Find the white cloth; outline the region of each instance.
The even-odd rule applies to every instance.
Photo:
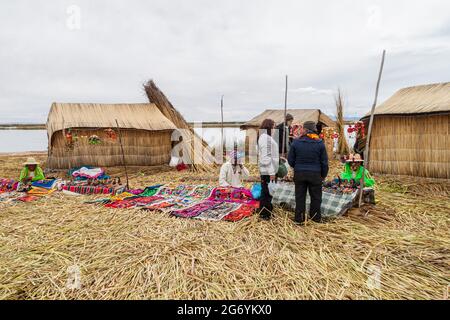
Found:
[[[219,180],[219,184],[221,187],[225,187],[230,186],[237,188],[242,187],[242,180],[248,177],[249,173],[248,169],[244,166],[243,165],[242,169],[238,166],[236,169],[236,174],[233,170],[233,165],[229,162],[225,162],[222,166],[220,170]]]
[[[261,176],[262,175],[276,175],[279,165],[279,148],[277,142],[270,136],[266,132],[260,135],[258,142],[258,163]]]

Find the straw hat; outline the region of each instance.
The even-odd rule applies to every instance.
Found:
[[[358,162],[364,162],[364,161],[359,154],[350,154],[348,159],[346,161],[347,163]]]
[[[40,164],[32,157],[30,157],[26,159],[28,160],[22,164],[24,165],[36,165]]]

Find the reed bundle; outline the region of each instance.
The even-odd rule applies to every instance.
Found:
[[[448,289],[449,225],[448,184],[430,181],[430,192],[413,190],[420,180],[405,180],[401,177],[376,177],[379,183],[376,191],[378,200],[377,205],[324,224],[309,223],[302,228],[292,224],[293,213],[275,209],[275,219],[269,222],[258,221],[257,215],[237,223],[200,221],[174,218],[162,213],[104,208],[81,203],[89,196],[71,197],[58,193],[33,203],[19,203],[2,207],[0,217],[0,299],[316,299],[443,299]],[[150,168],[131,168],[130,177],[132,186],[144,186],[158,183],[187,181],[198,174],[187,171],[175,172],[166,167]],[[0,156],[0,176],[17,176],[18,164],[26,158]],[[66,286],[70,267],[77,266],[81,273],[81,288],[70,289]],[[379,270],[379,287],[373,281],[373,270]],[[120,174],[122,168],[111,168],[111,175]],[[36,156],[41,163],[45,164],[45,156]],[[252,174],[256,174],[256,168],[251,167]],[[217,175],[217,171],[210,172],[211,176]]]
[[[156,85],[153,80],[149,80],[144,85],[144,90],[150,102],[156,105],[161,112],[169,119],[173,122],[178,129],[185,129],[188,133],[188,140],[183,142],[190,144],[191,148],[191,159],[194,165],[192,166],[195,171],[204,171],[209,169],[208,167],[214,163],[214,158],[210,151],[206,142],[195,133],[181,114],[172,104],[161,90]]]
[[[341,156],[349,155],[350,151],[346,138],[345,133],[344,110],[344,103],[342,94],[339,88],[335,97],[336,111],[336,128],[338,135],[339,133],[338,142],[337,153]]]

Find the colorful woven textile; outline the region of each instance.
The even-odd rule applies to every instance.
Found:
[[[237,209],[241,205],[237,203],[227,202],[220,202],[208,209],[203,211],[198,215],[193,218],[204,220],[217,221],[218,221]]]
[[[192,218],[197,216],[201,214],[201,213],[205,211],[213,208],[219,204],[219,203],[214,201],[208,200],[206,200],[201,202],[187,208],[179,210],[176,210],[172,211],[172,214],[178,217],[188,218]]]
[[[123,200],[127,198],[134,197],[134,195],[130,193],[126,192],[120,192],[122,193],[118,193],[115,195],[111,196],[110,200],[112,201]]]
[[[36,181],[31,184],[33,187],[37,187],[47,189],[53,189],[56,184],[56,179],[46,179],[44,180]]]
[[[10,192],[4,192],[0,193],[0,202],[8,202],[14,200],[19,197],[24,195],[23,194],[23,193],[18,192],[14,191]]]
[[[162,185],[154,185],[156,186],[152,186],[145,188],[145,190],[139,195],[147,197],[156,195],[159,189]]]
[[[205,199],[211,196],[212,190],[213,192],[214,187],[207,185],[197,185],[194,189],[190,196],[197,199]]]
[[[105,207],[116,208],[127,208],[138,207],[142,207],[160,200],[164,199],[163,197],[159,196],[154,196],[152,197],[141,197],[122,200],[115,201],[107,204],[106,203]]]
[[[27,202],[31,202],[36,200],[39,199],[37,196],[29,195],[25,196],[23,196],[15,199],[15,201]]]
[[[17,185],[18,187],[19,182],[12,179],[0,179],[0,193],[9,192],[11,192],[17,190]]]
[[[143,209],[154,211],[166,209],[174,206],[175,204],[174,200],[172,199],[165,199],[167,200],[157,201],[152,204],[144,206]]]
[[[256,202],[253,198],[252,194],[250,190],[244,188],[222,187],[218,187],[213,190],[208,200],[221,201],[233,202],[242,203],[253,204]]]
[[[90,194],[114,194],[118,192],[120,190],[116,187],[94,186],[84,185],[80,185],[68,186],[66,185],[62,187],[64,191],[65,190],[76,193],[89,195]]]
[[[46,196],[51,194],[56,190],[54,189],[49,189],[38,187],[32,187],[28,192],[27,190],[27,195],[37,196],[39,197]]]
[[[222,219],[225,221],[229,221],[234,222],[242,220],[244,218],[249,217],[255,212],[255,208],[254,206],[245,204],[241,204],[237,209],[231,212]]]

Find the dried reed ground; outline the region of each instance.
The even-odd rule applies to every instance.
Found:
[[[302,228],[291,223],[292,214],[279,209],[275,210],[275,218],[270,222],[259,221],[256,216],[236,223],[200,221],[174,218],[164,214],[133,210],[117,210],[83,204],[84,197],[73,197],[57,194],[34,203],[18,203],[12,206],[0,205],[0,299],[289,299],[448,299],[449,271],[449,244],[450,183],[423,182],[412,178],[378,177],[377,208],[370,208],[366,217],[357,212],[325,224],[311,223]],[[191,173],[175,173],[164,168],[154,169],[132,169],[132,187],[199,177]],[[18,165],[25,158],[0,156],[0,176],[17,176]],[[82,289],[67,289],[68,267],[76,264],[81,270]],[[381,269],[381,287],[371,286],[370,270]]]

